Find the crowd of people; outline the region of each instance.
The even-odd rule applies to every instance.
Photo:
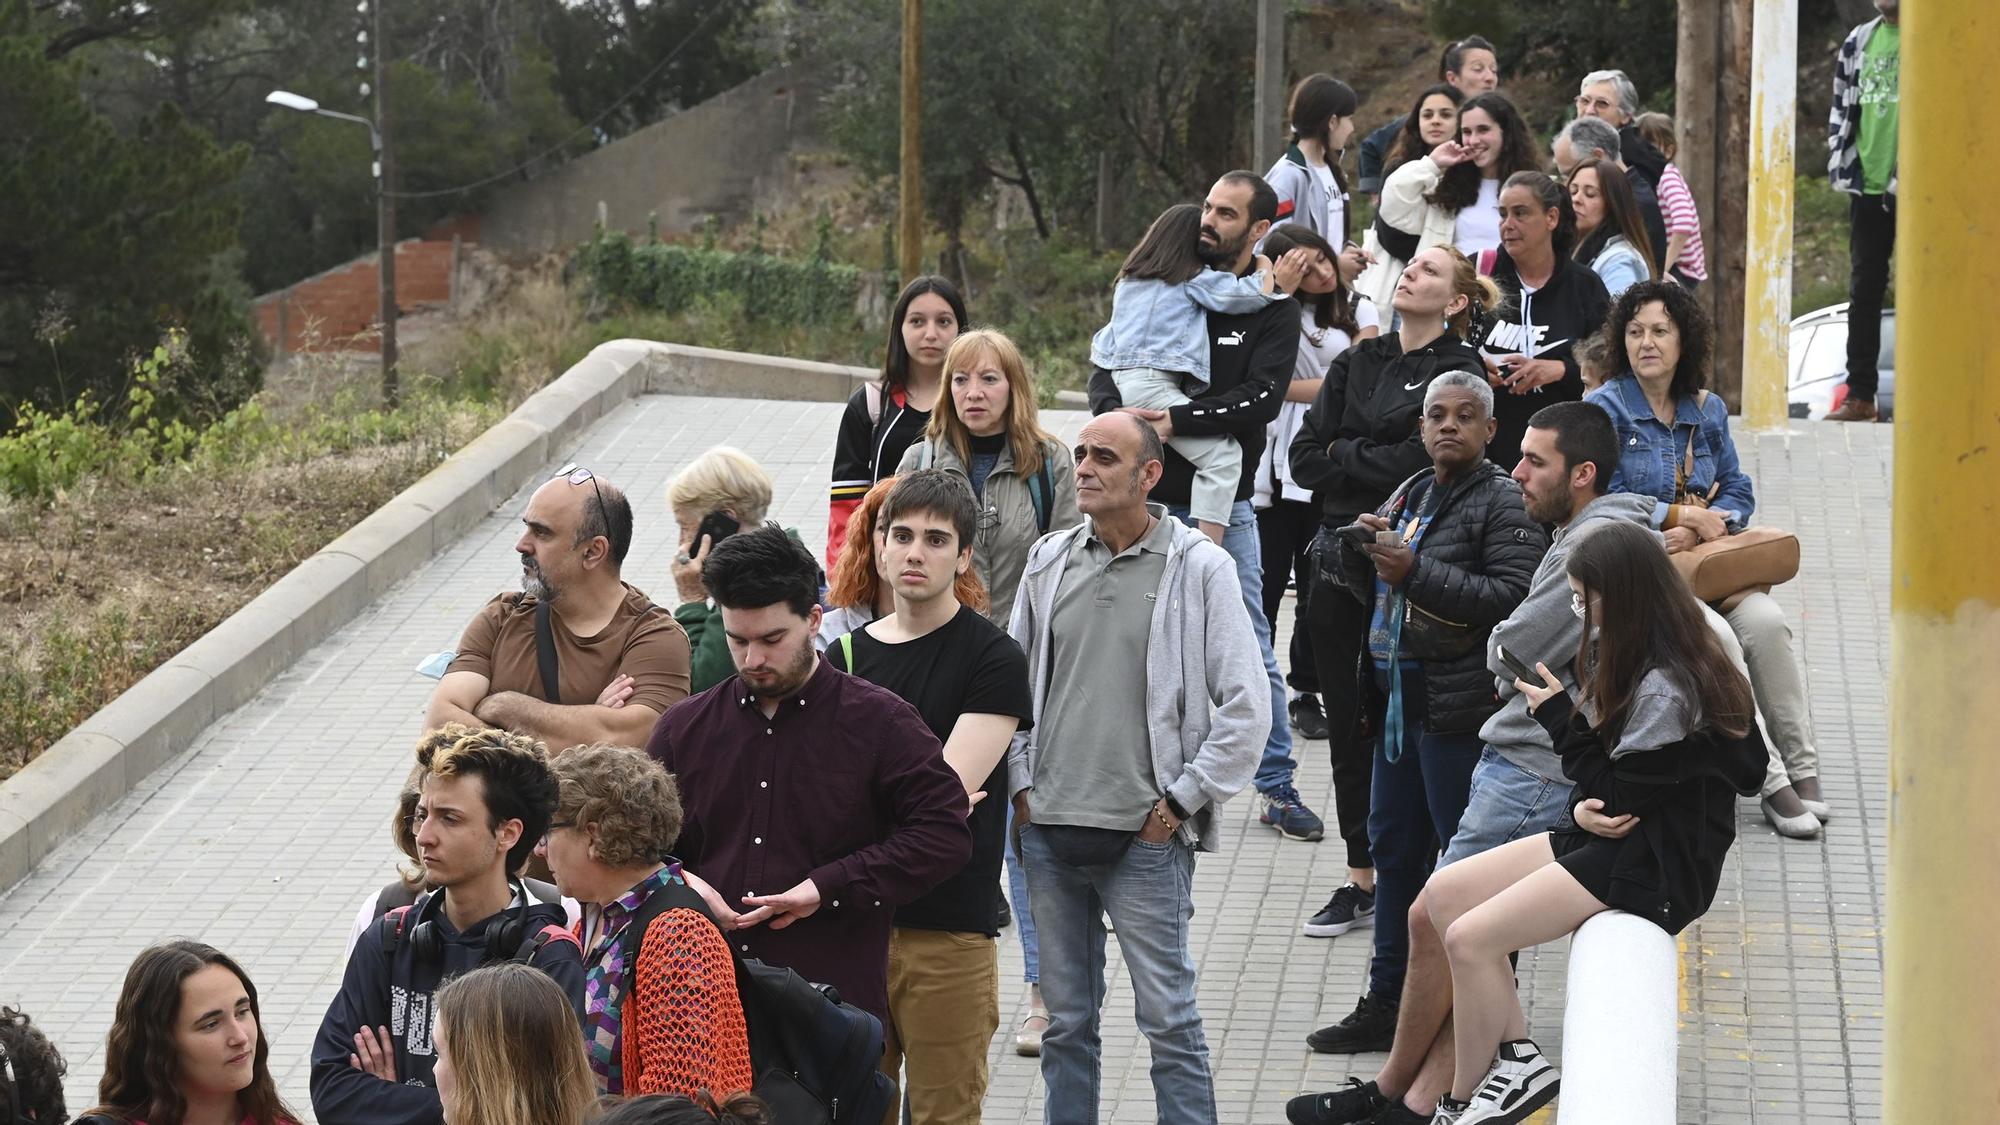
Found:
[[[466,627],[432,694],[389,834],[409,863],[358,905],[342,980],[311,1046],[310,1105],[324,1125],[786,1124],[804,1078],[801,1021],[773,1016],[772,980],[811,982],[803,994],[860,1036],[804,1096],[828,1122],[977,1122],[1002,1006],[996,937],[1014,924],[1024,951],[1026,1011],[1012,1046],[1039,1060],[1051,1125],[1096,1122],[1108,933],[1117,932],[1162,1122],[1219,1121],[1190,936],[1197,857],[1222,847],[1221,806],[1254,787],[1258,821],[1290,840],[1320,841],[1325,826],[1296,790],[1294,738],[1327,741],[1346,877],[1303,928],[1312,939],[1373,927],[1365,990],[1352,1012],[1307,1038],[1322,1053],[1388,1052],[1376,1074],[1286,1105],[1292,1123],[1518,1123],[1556,1094],[1560,1079],[1526,1027],[1507,958],[1618,909],[1678,934],[1709,907],[1747,795],[1783,835],[1814,836],[1830,816],[1786,614],[1762,585],[1703,603],[1673,562],[1748,528],[1757,505],[1710,377],[1714,330],[1692,293],[1705,277],[1700,225],[1663,124],[1618,70],[1586,74],[1551,165],[1505,93],[1493,45],[1472,37],[1444,51],[1438,83],[1361,142],[1359,190],[1380,194],[1374,224],[1355,242],[1341,152],[1356,133],[1354,91],[1327,74],[1300,82],[1288,108],[1291,144],[1267,176],[1237,170],[1159,217],[1125,261],[1092,357],[1091,418],[1068,448],[1040,424],[1034,377],[1006,335],[979,328],[950,280],[919,277],[896,300],[881,375],[851,397],[838,424],[824,555],[771,521],[772,477],[747,453],[719,446],[688,462],[661,498],[679,531],[671,612],[623,577],[635,507],[617,484],[573,464],[534,491],[521,515],[520,590],[497,594]],[[108,1038],[92,1125],[272,1125],[299,1120],[273,1082],[255,985],[235,959],[195,941],[152,945],[130,965]],[[1892,100],[1895,3],[1844,47],[1835,130],[1836,172],[1858,187],[1856,228],[1895,199],[1879,130],[1885,28]],[[0,1008],[0,1092],[14,1121],[63,1122],[63,1058],[23,1012]],[[1273,644],[1287,586],[1296,589],[1292,642],[1282,664]]]

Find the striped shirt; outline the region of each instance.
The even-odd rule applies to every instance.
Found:
[[[1657,186],[1657,193],[1667,234],[1685,234],[1687,239],[1680,258],[1669,266],[1676,266],[1689,278],[1695,281],[1706,281],[1705,252],[1696,205],[1682,175],[1673,163],[1664,164]]]

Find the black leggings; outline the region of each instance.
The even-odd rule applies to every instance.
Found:
[[[1366,869],[1373,866],[1367,839],[1373,764],[1373,739],[1363,718],[1371,711],[1372,685],[1363,679],[1362,668],[1372,607],[1353,596],[1339,580],[1337,565],[1339,545],[1331,529],[1322,528],[1313,544],[1315,572],[1307,607],[1308,629],[1328,725],[1337,823],[1351,868]]]
[[[1256,511],[1263,564],[1263,608],[1274,639],[1278,635],[1277,620],[1287,582],[1296,574],[1298,586],[1292,634],[1288,650],[1289,671],[1285,681],[1296,691],[1315,694],[1319,689],[1307,618],[1307,606],[1311,585],[1311,545],[1319,524],[1319,509],[1313,503],[1278,499],[1270,507]]]

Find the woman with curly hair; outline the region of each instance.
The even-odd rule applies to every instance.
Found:
[[[546,974],[526,964],[499,961],[457,977],[437,992],[435,1076],[445,1125],[582,1125],[597,1118],[596,1096],[568,997]]]
[[[1665,533],[1668,552],[1677,553],[1745,529],[1755,509],[1754,483],[1743,469],[1729,429],[1727,404],[1705,389],[1713,350],[1714,329],[1700,302],[1684,287],[1668,281],[1647,281],[1628,288],[1613,307],[1605,330],[1615,350],[1623,348],[1623,370],[1584,398],[1609,412],[1617,429],[1622,456],[1611,490],[1649,495],[1657,501],[1652,524]],[[1782,608],[1767,592],[1749,591],[1714,605],[1741,642],[1751,684],[1770,736],[1769,763],[1760,793],[1763,815],[1783,836],[1814,837],[1831,811],[1823,799],[1806,688],[1792,651],[1792,632]]]
[[[1379,248],[1374,264],[1357,280],[1356,290],[1380,306],[1389,305],[1405,265],[1423,248],[1450,244],[1472,259],[1501,245],[1499,198],[1502,183],[1518,172],[1537,170],[1544,163],[1538,143],[1512,102],[1499,92],[1486,92],[1467,99],[1457,109],[1457,140],[1447,140],[1401,166],[1385,181],[1380,207],[1370,234]]]
[[[68,1070],[63,1057],[25,1013],[9,1006],[0,1006],[0,1121],[61,1123],[68,1117],[61,1083]]]
[[[269,1046],[262,1032],[257,990],[238,964],[220,951],[195,941],[173,940],[142,950],[128,970],[107,1039],[104,1074],[99,1085],[99,1105],[76,1123],[84,1125],[293,1125],[298,1119],[280,1098],[269,1068]]]
[[[560,790],[556,810],[536,853],[545,857],[563,894],[586,904],[574,930],[586,953],[584,1040],[596,1091],[607,1094],[708,1093],[722,1097],[750,1088],[752,1077],[744,1012],[737,990],[732,957],[718,927],[702,910],[700,894],[669,855],[681,833],[683,814],[675,778],[642,751],[623,747],[575,747],[550,762]]]

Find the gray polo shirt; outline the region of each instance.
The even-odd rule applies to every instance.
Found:
[[[1154,610],[1174,532],[1163,518],[1139,541],[1116,555],[1089,529],[1077,539],[1066,560],[1051,616],[1049,689],[1036,727],[1038,751],[1031,803],[1035,822],[1137,831],[1161,792],[1155,779],[1146,716],[1146,652]]]

